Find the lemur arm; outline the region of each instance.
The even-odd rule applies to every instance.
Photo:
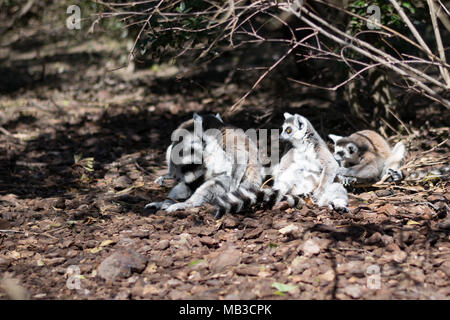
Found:
[[[322,171],[320,177],[319,183],[315,191],[314,190],[314,195],[317,197],[324,193],[326,188],[334,182],[339,166],[338,165],[334,158],[330,155],[332,157],[328,157],[328,159],[329,160],[321,161]],[[326,154],[322,156],[321,154],[320,159],[327,159]]]
[[[341,167],[339,167],[337,172],[339,176],[340,175],[349,177],[353,177],[359,179],[366,179],[368,180],[373,179],[377,179],[379,175],[379,171],[377,165],[373,163],[361,163],[347,168]]]
[[[190,197],[192,193],[191,189],[184,182],[180,182],[172,188],[168,195],[167,199],[161,202],[152,202],[147,204],[144,208],[144,212],[150,212],[160,210],[164,210],[174,203],[179,200],[184,200]]]
[[[352,166],[344,167],[339,167],[336,174],[348,177],[353,177],[359,180],[366,180],[368,181],[373,180],[377,180],[381,174],[379,164],[379,160],[378,156],[374,153],[370,153],[366,152],[363,157],[359,163]]]
[[[189,199],[183,202],[176,203],[169,206],[166,210],[169,213],[174,211],[181,210],[188,208],[200,206],[205,203],[209,203],[220,194],[228,192],[230,187],[230,177],[225,174],[222,174],[204,182],[201,186],[199,186]]]

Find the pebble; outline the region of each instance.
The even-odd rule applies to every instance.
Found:
[[[97,270],[99,276],[106,280],[110,280],[111,281],[119,277],[124,278],[131,276],[132,272],[136,272],[140,273],[145,269],[147,261],[145,257],[130,249],[123,249],[115,252],[102,261]]]

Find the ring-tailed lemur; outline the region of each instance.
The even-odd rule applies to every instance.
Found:
[[[397,181],[401,180],[403,176],[400,168],[406,154],[406,149],[404,143],[398,142],[392,150],[387,141],[380,135],[374,131],[370,130],[365,130],[354,133],[347,137],[343,137],[331,134],[328,136],[334,141],[334,156],[340,166],[338,174],[343,180],[344,184],[349,184],[357,181],[362,182],[378,181],[388,175],[392,180]]]
[[[154,182],[162,186],[165,179],[175,179],[177,183],[171,190],[168,195],[167,199],[161,202],[153,202],[146,205],[144,211],[148,213],[158,210],[165,210],[171,205],[180,200],[185,200],[190,197],[196,188],[203,183],[203,178],[205,171],[202,162],[202,157],[203,147],[201,141],[191,134],[185,134],[194,130],[194,119],[189,119],[181,124],[172,134],[172,142],[166,150],[166,161],[168,168],[168,173],[157,178]],[[219,114],[214,115],[207,115],[203,117],[205,123],[209,123],[219,121],[223,124],[223,121]],[[175,154],[172,158],[172,151],[175,146],[182,154],[184,146],[189,152],[186,156],[175,159]]]
[[[339,166],[323,140],[306,118],[297,114],[293,115],[284,112],[285,121],[283,124],[280,139],[288,143],[290,146],[280,160],[280,162],[273,170],[274,183],[272,189],[264,189],[264,202],[275,204],[286,199],[291,206],[295,203],[295,197],[310,196],[315,203],[320,206],[326,205],[337,211],[347,212],[348,198],[346,189],[339,183],[335,182],[337,171]]]
[[[145,209],[163,209],[169,212],[199,206],[205,203],[210,203],[218,207],[215,217],[218,218],[226,212],[239,211],[245,203],[256,203],[256,194],[262,181],[261,168],[255,143],[240,129],[225,124],[219,116],[201,116],[194,114],[193,119],[185,122],[172,135],[173,142],[169,147],[166,153],[166,159],[169,169],[169,174],[158,178],[156,182],[161,182],[168,177],[175,177],[179,183],[169,192],[169,198],[186,201],[175,203],[169,199],[162,202],[155,202],[147,204]],[[195,182],[199,185],[194,189],[190,186]]]

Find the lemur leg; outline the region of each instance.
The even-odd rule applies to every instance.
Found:
[[[152,202],[148,204],[144,207],[144,212],[154,212],[158,210],[164,210],[174,203],[179,200],[184,200],[190,197],[192,193],[191,189],[183,182],[181,182],[174,186],[168,194],[168,198],[161,202]]]
[[[328,188],[328,186],[332,184],[335,179],[337,172],[339,168],[337,162],[336,163],[335,161],[323,166],[322,171],[320,177],[319,183],[317,187],[314,191],[313,193],[313,197],[317,201],[319,200],[322,195],[326,192],[326,188]]]
[[[154,180],[154,183],[158,183],[161,187],[162,186],[165,180],[168,179],[174,178],[171,174],[167,174],[162,176],[161,176]]]
[[[391,155],[386,161],[382,175],[382,177],[389,175],[393,181],[398,181],[402,179],[403,175],[400,169],[399,169],[405,157],[406,153],[406,147],[402,142],[398,142],[394,147],[392,151]]]
[[[195,207],[199,206],[205,203],[211,203],[213,199],[219,195],[224,193],[229,192],[230,186],[230,178],[226,175],[221,175],[207,181],[197,188],[190,198],[183,202],[176,203],[169,206],[166,210],[169,213],[174,211],[181,210],[188,208]]]
[[[362,181],[366,180],[368,181],[373,180],[377,180],[379,176],[379,171],[376,165],[370,164],[372,165],[369,165],[365,163],[360,163],[362,164],[355,165],[347,168],[343,167],[339,167],[337,171],[337,175],[339,176],[350,177],[356,178],[358,181]]]
[[[267,207],[272,207],[277,204],[282,200],[283,196],[287,195],[291,191],[295,184],[294,178],[294,174],[289,170],[285,170],[287,171],[282,172],[278,178],[274,183],[272,189],[268,191],[264,197],[264,201]]]
[[[339,182],[340,183],[345,186],[350,186],[357,182],[357,179],[354,177],[349,177],[337,174],[337,178]]]
[[[320,206],[328,205],[330,209],[334,210],[338,212],[348,212],[348,197],[347,192],[343,185],[339,183],[332,183],[325,188],[324,192],[319,199],[317,204]]]
[[[232,171],[233,172],[231,181],[230,190],[230,191],[234,191],[240,184],[244,176],[245,172],[247,168],[247,163],[235,163],[237,164],[233,164]]]

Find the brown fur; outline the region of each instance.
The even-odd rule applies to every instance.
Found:
[[[363,130],[354,133],[348,137],[341,139],[336,145],[345,145],[351,142],[355,144],[358,148],[360,164],[365,164],[370,163],[377,159],[381,160],[383,163],[389,157],[391,153],[391,149],[389,145],[385,139],[380,135],[376,132],[371,130]],[[355,163],[342,163],[343,167],[347,167],[357,164]]]

